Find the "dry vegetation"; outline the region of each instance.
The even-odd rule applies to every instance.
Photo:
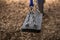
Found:
[[[42,29],[40,30],[43,30],[39,33],[34,33],[22,32],[21,33],[20,28],[25,18],[29,8],[28,6],[29,2],[28,0],[24,1],[22,0],[18,1],[20,0],[13,1],[15,0],[11,1],[12,0],[8,1],[10,0],[0,0],[0,40],[60,40],[60,0],[49,0],[51,1],[46,0],[46,3],[44,5],[44,11],[46,15],[43,17]]]

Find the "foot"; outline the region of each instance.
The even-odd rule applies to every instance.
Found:
[[[34,24],[34,28],[37,28],[37,26],[38,25]]]
[[[45,13],[43,13],[43,16],[45,16]]]
[[[24,25],[27,27],[29,27],[29,24]]]

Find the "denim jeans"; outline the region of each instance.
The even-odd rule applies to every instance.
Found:
[[[37,0],[38,5],[39,9],[40,12],[43,13],[43,11],[45,0]]]
[[[33,1],[34,0],[30,0],[30,5],[28,6],[34,6]]]

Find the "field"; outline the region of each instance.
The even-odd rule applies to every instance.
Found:
[[[25,32],[21,32],[20,29],[26,16],[29,11],[29,1],[27,0],[26,1],[20,0],[21,1],[17,0],[16,1],[12,0],[14,1],[10,0],[0,0],[0,39],[3,40],[60,40],[60,0],[49,0],[51,1],[46,0],[45,5],[44,3],[44,8],[45,16],[43,16],[42,28],[40,33],[35,33]],[[35,1],[34,0],[34,2],[35,2]]]

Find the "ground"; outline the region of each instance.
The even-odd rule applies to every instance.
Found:
[[[21,32],[20,29],[22,26],[24,20],[26,16],[29,11],[28,12],[29,8],[28,3],[27,1],[22,2],[24,1],[18,1],[20,2],[16,1],[18,2],[14,1],[16,2],[12,1],[13,2],[0,1],[0,39],[3,40],[60,40],[60,1],[58,0],[59,1],[54,0],[56,1],[49,3],[50,2],[46,2],[44,5],[44,8],[45,16],[43,16],[42,28],[40,33],[35,33],[25,32]]]

